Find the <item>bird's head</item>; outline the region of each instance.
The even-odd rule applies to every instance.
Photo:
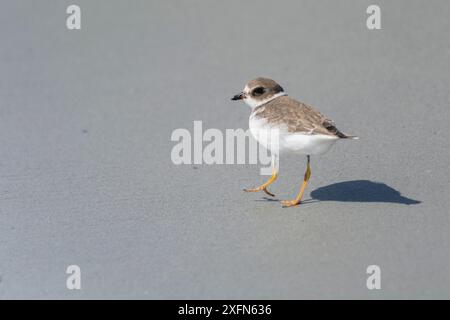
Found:
[[[273,80],[271,79],[259,77],[255,79],[248,82],[244,88],[242,92],[232,97],[231,100],[242,100],[248,105],[253,108],[257,107],[274,99],[278,97],[286,94],[281,86]]]

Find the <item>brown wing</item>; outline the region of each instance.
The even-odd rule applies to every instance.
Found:
[[[309,134],[321,134],[335,136],[342,138],[346,138],[347,136],[336,128],[335,124],[329,119],[323,116],[322,114],[311,107],[295,100],[287,96],[281,96],[255,109],[254,113],[256,117],[261,117],[266,118],[269,122],[279,124],[285,124],[290,132]]]

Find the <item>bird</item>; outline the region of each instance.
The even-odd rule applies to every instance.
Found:
[[[262,191],[271,196],[275,196],[267,188],[277,179],[279,172],[279,158],[281,154],[290,153],[306,156],[306,169],[300,189],[296,197],[292,200],[284,200],[280,201],[283,207],[291,207],[299,205],[311,176],[311,156],[324,154],[340,139],[360,139],[356,136],[345,134],[337,128],[333,121],[323,115],[313,107],[289,97],[282,87],[275,80],[259,77],[248,82],[242,91],[230,99],[234,101],[243,100],[252,110],[249,119],[249,128],[252,136],[264,147],[270,150],[272,157],[272,175],[266,182],[255,188],[243,189],[247,192],[257,192]]]

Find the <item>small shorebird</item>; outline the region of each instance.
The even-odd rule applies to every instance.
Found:
[[[266,78],[258,78],[248,82],[242,92],[234,96],[231,100],[242,100],[253,109],[249,119],[249,127],[254,138],[263,146],[271,151],[272,157],[272,175],[270,179],[259,187],[243,190],[247,192],[255,192],[262,191],[271,196],[275,196],[267,190],[268,186],[275,181],[278,176],[278,160],[280,153],[291,152],[307,156],[307,166],[303,182],[295,199],[291,200],[281,201],[283,206],[288,207],[300,204],[304,192],[311,175],[310,156],[326,153],[338,139],[359,139],[355,136],[350,136],[338,130],[333,122],[311,107],[287,96],[282,87],[273,80]],[[273,136],[278,138],[274,141]],[[277,134],[272,134],[275,130]]]

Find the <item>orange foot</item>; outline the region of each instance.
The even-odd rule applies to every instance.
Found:
[[[283,200],[281,201],[280,201],[283,207],[290,207],[299,205],[301,202],[297,200]]]
[[[267,194],[273,197],[275,196],[275,195],[268,191],[267,188],[268,187],[257,187],[259,188],[244,189],[245,192],[256,192],[263,191]]]

